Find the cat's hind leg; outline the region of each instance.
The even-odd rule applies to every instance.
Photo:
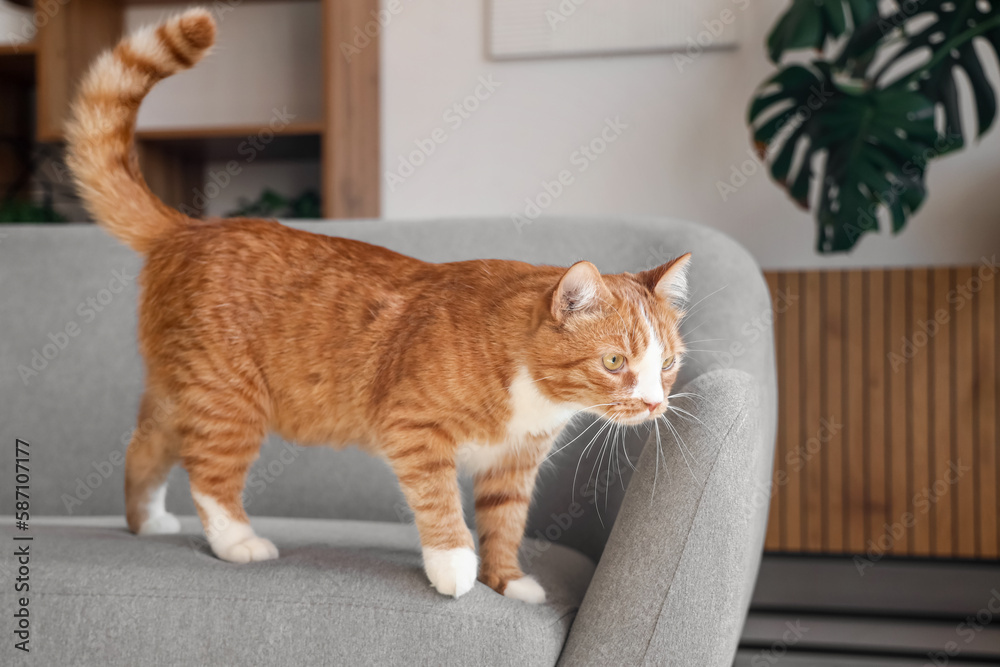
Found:
[[[180,428],[182,439],[181,452],[182,464],[189,474],[192,495],[207,538],[214,553],[222,560],[239,563],[268,560],[278,558],[278,550],[271,541],[256,535],[244,510],[242,496],[248,470],[259,454],[261,442],[266,432],[266,419],[260,402],[250,402],[245,392],[229,392],[224,391],[200,392],[185,401],[183,422]]]
[[[130,531],[140,535],[170,534],[179,532],[181,526],[175,516],[166,511],[165,502],[168,476],[171,469],[178,461],[178,438],[172,427],[172,404],[164,400],[159,400],[148,390],[141,401],[138,423],[126,452],[125,478],[126,516]]]

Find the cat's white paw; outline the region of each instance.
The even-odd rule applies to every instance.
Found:
[[[425,571],[431,583],[439,593],[457,598],[471,590],[476,582],[478,571],[478,558],[473,550],[466,548],[443,550],[423,548],[423,556]]]
[[[533,604],[541,604],[545,602],[546,598],[545,592],[541,585],[531,576],[526,576],[509,582],[504,590],[504,596],[519,600]]]
[[[212,544],[213,550],[220,559],[236,563],[244,563],[269,560],[278,558],[278,549],[270,540],[255,535],[251,535],[242,540],[231,544],[219,545]]]
[[[236,563],[244,563],[269,560],[278,558],[278,550],[271,541],[257,536],[251,526],[247,522],[233,520],[227,511],[213,498],[192,490],[192,495],[201,512],[206,535],[212,550],[220,559]]]
[[[174,534],[180,532],[181,527],[178,519],[172,513],[163,513],[151,516],[144,521],[138,532],[139,535],[151,535]]]

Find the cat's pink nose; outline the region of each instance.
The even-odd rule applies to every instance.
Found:
[[[652,403],[647,402],[644,404],[646,404],[650,412],[651,413],[655,412],[662,404],[662,402],[658,402]]]

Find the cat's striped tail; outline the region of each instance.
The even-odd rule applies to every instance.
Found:
[[[84,78],[72,108],[72,117],[67,126],[68,152],[67,160],[87,209],[101,225],[138,252],[147,253],[158,239],[191,222],[191,218],[165,204],[151,192],[140,173],[134,147],[135,122],[140,102],[157,82],[198,62],[215,41],[215,21],[205,9],[191,9],[157,26],[148,26],[123,39],[117,46],[98,57]]]

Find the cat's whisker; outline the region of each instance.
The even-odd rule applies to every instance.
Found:
[[[726,284],[714,291],[703,297],[698,301],[685,309],[685,313],[684,318],[685,319],[690,315],[695,313],[698,306],[706,300],[711,297],[720,292],[728,287],[728,284]]]
[[[543,459],[543,463],[553,456],[570,446],[595,424],[602,420],[596,419],[569,442],[552,452]],[[595,407],[600,407],[617,405],[619,403],[610,403],[606,404],[596,404],[580,410],[574,413],[571,419],[583,413],[587,410],[591,409]]]
[[[551,452],[543,459],[543,463],[549,459],[570,446],[596,424],[602,420],[596,419],[566,444]]]
[[[610,485],[610,475],[613,471],[614,466],[617,464],[619,468],[619,478],[620,476],[620,465],[617,452],[618,441],[622,428],[620,424],[615,431],[612,441],[611,452],[609,459],[609,465],[608,472],[606,476],[606,496],[605,509],[607,509],[608,496],[609,494],[607,489]]]
[[[594,477],[595,490],[599,489],[597,482],[601,474],[601,463],[604,459],[604,453],[608,448],[609,440],[613,452],[615,439],[618,431],[621,427],[621,424],[615,421],[604,438],[604,444],[602,445],[596,468],[597,473]],[[608,488],[611,482],[611,452],[608,455],[608,473],[605,477],[604,482],[604,508],[607,509],[608,505]],[[595,493],[594,500],[594,506],[597,506],[598,499]],[[597,515],[600,520],[601,516],[599,510]],[[594,474],[593,469],[590,474]],[[603,519],[601,524],[603,526]]]
[[[616,447],[613,451],[615,455],[614,460],[618,468],[618,476],[621,488],[624,492],[623,471],[620,462],[620,458],[617,454],[617,438],[616,440]],[[618,432],[622,434],[622,441],[621,446],[624,453],[626,445],[627,435],[624,428],[620,428]]]
[[[613,431],[611,439],[611,443],[609,452],[608,469],[606,473],[605,488],[605,511],[607,511],[610,485],[610,475],[612,471],[616,449],[618,434],[620,429],[620,425],[616,425],[616,427]]]
[[[587,456],[588,452],[597,441],[598,437],[604,432],[606,427],[609,431],[614,426],[614,422],[609,421],[602,428],[587,445],[577,464],[577,470],[585,457]],[[589,475],[587,477],[587,486],[589,486],[592,478],[594,481],[594,507],[597,511],[597,518],[601,521],[601,525],[604,525],[601,515],[600,509],[597,505],[597,495],[600,491],[597,485],[597,479],[594,474],[594,470],[592,467]],[[604,451],[604,445],[600,446],[599,454],[603,455]],[[573,485],[576,486],[576,475],[574,472],[573,479]],[[595,466],[600,462],[600,456],[598,456]],[[605,444],[608,442],[605,436]]]
[[[651,502],[655,496],[655,490],[658,476],[659,460],[660,451],[662,444],[658,426],[658,422],[654,422],[654,428],[656,435],[655,469],[654,470],[654,479],[652,487]]]
[[[597,515],[602,527],[604,527],[603,519],[601,516],[599,504],[599,468],[600,464],[603,459],[604,453],[608,445],[609,438],[614,428],[609,429],[604,442],[599,449],[599,453],[588,479],[588,485],[593,478],[594,482],[594,504]]]
[[[674,435],[679,447],[685,444],[675,426],[666,414],[662,414],[660,417],[671,431]],[[685,447],[681,447],[682,454],[690,452],[686,447]],[[695,460],[693,456],[692,454],[692,460]]]
[[[668,419],[663,415],[661,417],[668,428],[672,433],[675,439],[675,441],[689,471],[693,478],[700,483],[700,479],[695,473],[688,458],[687,448],[678,431]],[[698,462],[692,451],[691,454],[691,460],[697,465]]]
[[[575,500],[575,492],[579,468],[582,462],[591,446],[596,440],[604,429],[608,427],[613,422],[609,421],[604,421],[602,426],[594,435],[592,439],[587,446],[583,448],[574,472],[573,485],[571,491],[571,500]]]
[[[642,437],[642,433],[639,432],[639,426],[632,426],[632,432],[635,433],[637,439],[644,443],[648,440],[650,435],[653,431],[652,427],[647,429],[645,438]],[[629,465],[632,466],[632,470],[637,470],[631,459],[626,456]],[[643,425],[648,427],[651,425],[647,422]],[[654,422],[657,420],[653,420]]]
[[[726,288],[729,285],[724,285],[701,299],[692,306],[685,310],[681,318],[681,322],[685,322],[693,315],[699,312],[698,307],[702,302]],[[709,320],[705,320],[685,332],[685,336],[690,336],[695,331],[703,326]]]
[[[636,471],[636,467],[631,461],[628,452],[627,441],[623,441],[622,449],[628,464],[634,472]],[[632,424],[632,429],[635,434],[638,435],[638,431],[636,426]]]
[[[668,429],[674,437],[678,450],[681,454],[686,466],[694,479],[698,479],[695,475],[688,460],[685,448],[681,444],[678,434],[675,428],[665,417],[661,417]]]
[[[707,323],[707,319],[692,328],[686,330],[684,335],[689,336]]]
[[[683,398],[695,398],[704,400],[703,396],[699,394],[688,392],[681,392],[673,394],[667,397],[668,399]]]
[[[672,405],[668,405],[667,409],[692,419],[696,421],[703,426],[705,426],[703,421],[698,417],[687,411]]]
[[[700,470],[702,466],[703,462],[701,457],[692,447],[688,446],[678,432],[678,437],[681,443],[685,448],[689,455],[696,468]],[[675,425],[675,430],[677,428]]]
[[[620,405],[620,402],[611,402],[613,403],[601,404],[597,404],[583,408],[574,412],[574,416],[578,415],[596,407],[603,407]]]
[[[606,473],[605,486],[605,511],[607,511],[610,485],[610,476],[614,460],[618,435],[623,425],[616,422],[606,438],[605,445],[602,449],[601,460],[603,460],[603,449],[608,449],[608,469]],[[598,466],[597,475],[599,476],[600,470]],[[597,500],[595,496],[595,505]]]

